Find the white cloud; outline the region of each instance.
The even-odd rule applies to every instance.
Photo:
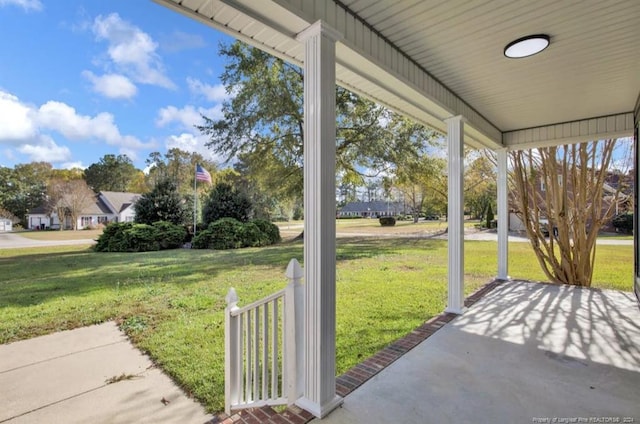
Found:
[[[167,138],[165,144],[167,150],[174,148],[178,148],[181,150],[188,152],[196,152],[201,154],[205,158],[212,161],[218,161],[219,158],[215,155],[213,151],[206,147],[205,144],[208,140],[206,136],[187,133],[182,133],[179,135],[172,135]]]
[[[200,153],[204,157],[213,161],[220,161],[218,156],[211,150],[204,145],[209,141],[208,136],[201,134],[195,126],[203,124],[202,115],[206,116],[213,119],[219,119],[222,115],[220,105],[207,109],[202,107],[198,108],[191,105],[187,105],[180,109],[174,106],[168,106],[159,110],[156,125],[163,127],[173,124],[176,128],[180,130],[180,134],[168,136],[165,140],[165,145],[167,149],[178,148],[184,151]]]
[[[226,99],[228,95],[224,86],[220,84],[214,86],[201,82],[200,80],[188,77],[186,81],[191,92],[196,95],[201,96],[212,102],[221,102]]]
[[[12,5],[22,7],[26,11],[40,11],[44,8],[40,0],[0,0],[0,7]]]
[[[112,114],[104,112],[100,113],[93,117],[78,114],[74,108],[64,103],[55,101],[49,101],[40,107],[38,111],[38,122],[41,127],[57,131],[69,139],[73,140],[96,139],[102,140],[111,145],[120,146],[132,149],[140,149],[147,146],[135,137],[130,135],[122,135],[114,122],[114,118]]]
[[[78,161],[74,162],[66,162],[59,165],[60,170],[61,169],[73,169],[78,168],[83,170],[87,168],[82,162]]]
[[[92,26],[92,30],[97,39],[107,41],[108,45],[107,54],[117,69],[135,82],[159,86],[170,89],[176,89],[175,84],[166,76],[162,62],[159,56],[156,52],[158,45],[149,35],[134,25],[121,19],[117,12],[104,16],[100,15],[96,17]]]
[[[32,139],[37,133],[37,128],[33,121],[31,108],[24,104],[15,96],[9,93],[4,92],[0,90],[0,142],[6,141],[13,142],[17,142]]]
[[[119,153],[127,156],[133,161],[137,160],[138,156],[137,151],[134,149],[128,148],[126,147],[122,147],[119,149]]]
[[[178,123],[182,129],[190,130],[193,134],[198,131],[193,126],[203,124],[202,115],[206,116],[211,119],[218,119],[222,117],[222,111],[220,105],[208,109],[200,107],[196,109],[193,105],[187,105],[180,109],[174,106],[168,106],[160,109],[156,121],[156,125],[160,127],[166,126],[172,123]]]
[[[69,161],[71,157],[71,152],[68,147],[57,145],[50,134],[53,130],[63,136],[68,140],[83,141],[99,141],[110,145],[119,147],[120,153],[126,154],[135,159],[137,150],[156,147],[158,143],[154,139],[144,142],[131,135],[122,134],[115,123],[113,114],[104,112],[93,116],[81,115],[72,107],[64,103],[56,101],[49,101],[39,107],[29,105],[21,101],[14,95],[0,90],[0,144],[8,147],[10,153],[4,154],[5,158],[13,157],[12,148],[16,151],[27,155],[33,160],[42,160],[55,163]]]
[[[117,74],[105,74],[101,76],[98,76],[89,71],[83,71],[82,75],[92,83],[94,91],[109,98],[120,98],[129,99],[136,95],[137,91],[137,87],[132,83],[130,79],[123,75]]]
[[[58,146],[50,136],[46,135],[40,135],[37,140],[37,144],[25,144],[17,149],[19,152],[29,156],[31,161],[44,161],[52,163],[55,163],[67,161],[72,157],[71,152],[69,148],[65,146]]]

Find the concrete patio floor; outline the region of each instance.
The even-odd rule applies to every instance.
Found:
[[[606,290],[597,290],[514,281],[502,284],[419,345],[345,397],[343,406],[322,420],[322,424],[389,423],[521,423],[544,422],[640,422],[640,311],[633,294]]]

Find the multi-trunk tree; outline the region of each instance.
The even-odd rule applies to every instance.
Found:
[[[510,158],[512,194],[517,207],[517,213],[523,222],[537,259],[548,278],[553,282],[584,286],[591,286],[598,232],[613,215],[620,198],[620,188],[612,188],[606,183],[617,140],[610,139],[586,143],[511,152]]]
[[[91,190],[83,179],[77,179],[65,180],[61,178],[57,178],[50,181],[47,187],[47,196],[46,207],[49,213],[55,212],[60,222],[60,230],[64,230],[66,217],[68,217],[72,230],[78,230],[77,223],[83,211],[93,202],[95,202],[95,193]]]

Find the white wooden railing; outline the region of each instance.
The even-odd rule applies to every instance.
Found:
[[[269,405],[285,405],[294,403],[301,395],[303,333],[302,329],[304,294],[301,282],[303,272],[297,260],[291,259],[285,274],[289,282],[286,288],[251,304],[241,307],[237,307],[238,299],[235,289],[231,288],[226,297],[227,306],[225,310],[225,411],[228,415],[232,410]]]

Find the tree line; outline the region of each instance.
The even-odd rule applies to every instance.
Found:
[[[54,169],[49,162],[33,162],[25,164],[18,164],[13,167],[0,167],[0,186],[4,189],[0,190],[0,216],[11,219],[17,224],[27,227],[26,214],[35,208],[43,207],[47,213],[55,212],[59,216],[71,216],[74,224],[78,215],[87,204],[93,201],[96,193],[103,191],[146,193],[153,189],[161,181],[172,180],[176,187],[177,193],[186,201],[193,203],[193,184],[195,164],[199,163],[210,171],[213,175],[217,175],[216,164],[197,153],[186,152],[178,149],[171,149],[164,154],[157,152],[151,153],[146,162],[148,172],[136,168],[128,156],[107,154],[85,169]]]

